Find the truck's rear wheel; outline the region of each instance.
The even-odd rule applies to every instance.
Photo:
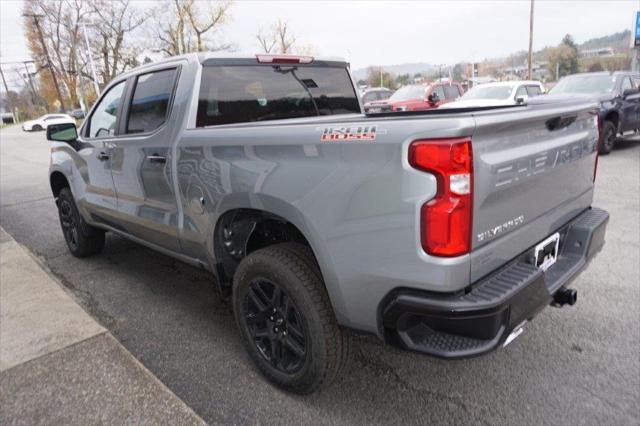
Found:
[[[603,124],[602,130],[603,134],[602,141],[599,147],[599,154],[606,155],[610,153],[614,146],[617,138],[616,132],[616,128],[615,124],[611,121],[605,120]]]
[[[80,258],[90,256],[101,252],[104,247],[105,241],[105,232],[99,229],[92,227],[86,223],[80,214],[77,208],[72,194],[69,188],[67,187],[62,189],[58,195],[57,202],[61,226],[65,240],[70,251],[73,255]]]
[[[311,252],[305,245],[292,243],[282,243],[259,250],[242,260],[235,273],[233,287],[233,303],[236,322],[242,334],[243,342],[252,359],[263,374],[278,386],[297,393],[309,393],[333,381],[349,356],[349,336],[339,328],[322,281],[321,275]]]

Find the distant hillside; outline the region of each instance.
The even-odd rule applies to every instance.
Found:
[[[623,52],[628,50],[630,46],[631,30],[626,30],[621,32],[601,37],[590,39],[579,45],[579,49],[596,49],[608,47],[612,47],[617,52]]]
[[[383,67],[385,71],[390,72],[396,76],[404,74],[408,74],[412,76],[418,73],[427,73],[432,72],[435,68],[432,64],[424,63],[404,63],[406,64],[388,65],[384,65]],[[356,79],[366,79],[367,75],[367,68],[361,68],[352,71]]]
[[[630,29],[621,32],[590,39],[582,43],[578,43],[578,49],[596,49],[608,47],[612,47],[616,53],[622,53],[629,50],[631,33]],[[384,70],[392,73],[397,76],[403,74],[409,74],[412,76],[417,73],[430,73],[436,70],[435,66],[428,63],[421,62],[417,63],[409,63],[383,66]],[[490,60],[493,62],[499,62],[504,63],[510,66],[521,65],[526,62],[527,52],[523,50],[512,54],[504,58],[495,58]],[[534,61],[545,61],[549,52],[554,46],[547,46],[533,53]],[[367,67],[358,69],[352,71],[356,79],[366,79],[367,75]]]

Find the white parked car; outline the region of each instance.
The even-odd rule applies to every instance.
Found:
[[[46,114],[34,120],[26,121],[22,124],[22,131],[37,131],[46,130],[48,126],[52,124],[56,124],[71,123],[76,124],[76,120],[72,117],[66,114]]]
[[[537,96],[545,93],[544,85],[537,81],[509,81],[501,82],[489,83],[478,85],[468,91],[456,101],[444,104],[439,107],[440,109],[447,108],[463,108],[492,106],[515,105],[526,102],[528,98]]]

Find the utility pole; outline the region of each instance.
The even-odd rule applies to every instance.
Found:
[[[7,98],[7,102],[9,99],[9,92],[7,84],[5,79],[4,72],[3,73],[1,66],[0,69],[0,74],[5,90],[5,91]],[[16,109],[12,101],[12,110],[14,118],[14,123],[16,123],[19,121]]]
[[[530,7],[530,19],[529,38],[528,61],[528,80],[532,80],[532,56],[533,36],[534,14],[534,0],[531,0]]]
[[[23,63],[28,80],[32,95],[32,102],[35,106],[37,97],[35,89],[33,85],[32,77],[30,72],[26,64],[32,61],[24,61]]]
[[[39,22],[39,18],[43,15],[30,14],[26,14],[22,16],[33,18],[39,38],[42,47],[44,52],[46,61],[49,68],[56,91],[60,104],[62,111],[66,111],[64,100],[61,93],[57,78],[54,71],[42,33]]]
[[[380,67],[380,87],[384,87],[383,84],[383,69],[384,68]]]
[[[94,87],[96,94],[96,100],[99,96],[100,92],[96,70],[91,53],[90,48],[89,40],[85,22],[82,22],[83,29],[85,38],[86,50],[93,76]]]

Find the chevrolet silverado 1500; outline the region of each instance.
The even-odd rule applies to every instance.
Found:
[[[350,329],[368,333],[406,349],[446,358],[480,355],[510,342],[535,315],[547,305],[574,304],[577,292],[567,286],[603,246],[608,213],[592,207],[598,136],[597,104],[580,99],[544,103],[543,97],[520,106],[364,115],[347,64],[341,60],[286,56],[239,57],[204,53],[177,57],[131,70],[110,82],[78,131],[72,123],[48,127],[47,136],[51,143],[50,185],[58,207],[63,235],[72,254],[82,258],[102,251],[107,230],[214,273],[221,294],[230,300],[247,351],[263,374],[278,385],[296,392],[307,393],[334,380],[349,357]]]

